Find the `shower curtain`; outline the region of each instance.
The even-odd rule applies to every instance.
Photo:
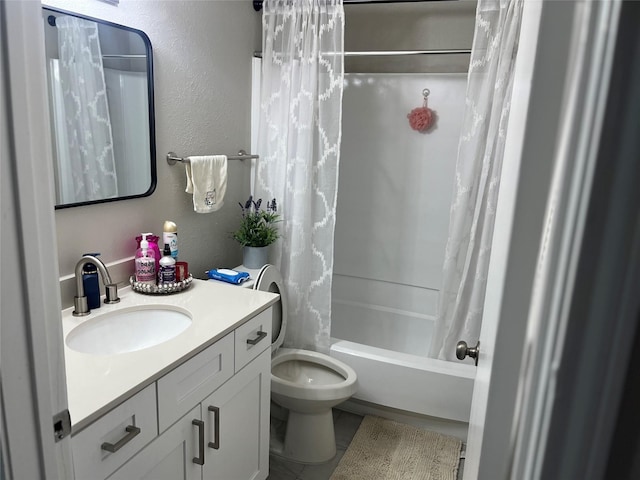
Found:
[[[435,329],[432,339],[430,356],[446,360],[455,360],[455,345],[460,340],[464,340],[470,345],[475,345],[479,337],[483,308],[504,147],[523,4],[523,0],[478,0],[474,37],[469,69],[465,115],[459,144],[453,197],[443,271],[443,284],[440,294]]]
[[[113,144],[101,50],[97,23],[69,16],[58,16],[56,20],[58,35],[59,59],[59,72],[62,91],[67,140],[63,155],[68,159],[65,166],[58,172],[58,176],[65,176],[73,186],[72,198],[65,198],[64,203],[71,203],[116,197],[118,193],[116,172],[113,151]]]
[[[259,160],[256,167],[254,196],[265,200],[276,199],[281,217],[280,229],[281,237],[271,248],[271,260],[282,272],[288,299],[289,320],[285,340],[285,346],[328,352],[330,344],[331,288],[333,264],[333,246],[341,133],[341,111],[344,71],[344,15],[342,0],[265,0],[263,7],[263,48],[261,96],[258,142]]]

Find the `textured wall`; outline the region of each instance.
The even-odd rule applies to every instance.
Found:
[[[163,158],[169,150],[182,156],[219,153],[232,154],[243,148],[249,150],[250,132],[251,60],[253,51],[260,49],[260,15],[255,13],[249,1],[172,1],[120,0],[119,7],[96,1],[48,0],[47,5],[103,19],[145,31],[151,40],[154,60],[155,109],[158,181],[156,191],[149,197],[55,211],[63,306],[71,304],[73,289],[69,277],[83,252],[100,251],[105,262],[118,262],[135,254],[135,236],[146,231],[160,233],[164,219],[171,219],[178,224],[180,259],[189,262],[193,276],[202,277],[206,268],[220,266],[232,267],[242,262],[240,249],[228,234],[238,226],[240,211],[236,203],[245,200],[249,193],[250,167],[248,162],[233,161],[229,163],[228,186],[224,207],[219,212],[203,215],[194,213],[191,197],[185,193],[185,169],[178,165],[170,167]],[[125,281],[134,264],[128,259],[111,268],[118,281]]]

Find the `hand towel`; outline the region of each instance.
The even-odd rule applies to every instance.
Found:
[[[185,164],[187,181],[186,192],[193,194],[194,211],[198,213],[208,213],[218,211],[223,205],[227,182],[227,157],[224,155],[215,155],[211,156],[193,156],[189,157],[189,162]]]

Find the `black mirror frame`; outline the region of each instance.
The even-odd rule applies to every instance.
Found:
[[[141,30],[107,21],[47,6],[43,4],[42,6],[43,10],[50,11],[58,14],[67,15],[87,20],[117,28],[138,34],[142,39],[145,45],[147,60],[147,81],[149,120],[150,165],[151,183],[149,189],[145,192],[141,194],[122,196],[98,200],[57,205],[54,206],[56,210],[74,207],[90,205],[144,197],[149,196],[155,191],[157,183],[156,152],[155,123],[154,93],[153,70],[153,55],[151,42],[147,34]]]

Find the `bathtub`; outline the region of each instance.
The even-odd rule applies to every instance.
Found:
[[[334,298],[332,312],[331,340],[330,355],[352,367],[358,375],[358,391],[354,398],[369,403],[426,416],[458,422],[468,423],[476,368],[473,364],[445,361],[426,357],[435,320],[433,316],[405,310],[386,308],[370,303],[360,303]],[[348,285],[341,285],[338,297],[349,295],[355,281]],[[386,285],[378,291],[378,302],[392,286]],[[402,291],[397,289],[393,294],[397,298],[402,297]],[[369,287],[368,292],[375,290]]]
[[[402,353],[344,340],[332,338],[330,355],[352,367],[358,375],[358,390],[354,398],[378,405],[442,419],[468,423],[469,419],[475,369],[472,365],[460,364]]]

